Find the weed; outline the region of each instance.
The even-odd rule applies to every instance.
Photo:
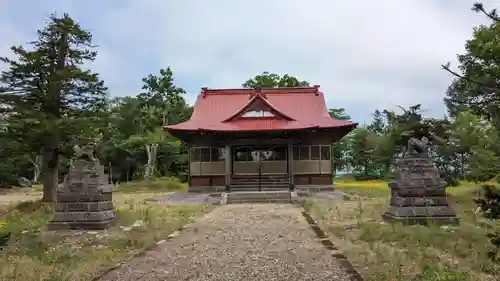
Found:
[[[158,204],[146,199],[164,196],[164,189],[171,190],[180,188],[177,181],[170,183],[163,178],[149,185],[144,182],[123,184],[114,196],[114,201],[117,218],[116,225],[105,231],[47,231],[45,227],[52,214],[52,206],[38,201],[23,202],[18,204],[7,206],[0,215],[0,236],[4,233],[11,233],[11,237],[0,251],[0,280],[9,280],[30,281],[35,280],[68,281],[88,280],[96,276],[99,272],[137,252],[152,246],[158,241],[199,215],[210,210],[211,206],[196,205],[180,206],[171,206]]]
[[[461,222],[460,227],[420,226],[404,226],[400,224],[389,224],[382,221],[381,216],[388,206],[389,190],[386,184],[378,181],[370,183],[350,181],[335,184],[337,188],[358,197],[357,201],[330,202],[310,200],[304,206],[312,216],[334,235],[332,239],[345,253],[349,259],[365,277],[367,281],[398,281],[402,280],[421,281],[494,281],[500,270],[500,266],[488,259],[488,229],[495,229],[499,225],[493,225],[475,212],[474,193],[478,188],[466,184],[448,189],[449,202],[459,215]]]

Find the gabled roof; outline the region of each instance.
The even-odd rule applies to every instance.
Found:
[[[263,102],[269,108],[280,116],[289,121],[294,121],[296,120],[292,118],[285,114],[286,113],[281,112],[267,100],[267,96],[261,94],[260,90],[256,90],[258,91],[255,95],[251,96],[247,104],[233,114],[225,120],[222,122],[229,122],[234,120],[246,111],[259,100]]]
[[[190,120],[179,124],[166,126],[164,128],[169,131],[209,131],[222,132],[265,131],[278,131],[297,130],[313,128],[339,128],[350,127],[354,128],[358,123],[333,119],[328,113],[323,93],[319,91],[319,85],[311,88],[283,88],[261,89],[210,89],[203,88],[194,106],[194,111]],[[261,118],[246,118],[240,117],[257,99],[261,100],[282,118],[267,117]]]

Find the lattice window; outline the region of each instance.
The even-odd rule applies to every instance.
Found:
[[[266,103],[260,99],[256,99],[248,108],[247,111],[242,114],[241,117],[274,117],[275,115]]]
[[[271,117],[275,116],[272,112],[264,110],[257,111],[255,110],[251,110],[253,111],[248,111],[243,114],[242,113],[242,117]]]

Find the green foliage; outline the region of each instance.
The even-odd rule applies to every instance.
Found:
[[[108,268],[130,257],[131,253],[141,252],[156,245],[157,241],[167,236],[204,212],[210,211],[213,207],[200,205],[180,206],[171,206],[164,204],[157,204],[151,201],[157,190],[144,185],[141,190],[145,193],[135,193],[130,194],[125,191],[119,192],[114,197],[116,216],[116,226],[110,228],[104,232],[74,232],[46,231],[46,224],[52,213],[52,206],[38,202],[27,202],[7,207],[0,215],[0,239],[4,229],[12,233],[6,247],[0,248],[0,280],[21,280],[25,281],[46,280],[92,280],[104,269]],[[136,221],[143,222],[139,228],[133,226]],[[167,184],[167,179],[162,181]]]
[[[0,83],[2,90],[0,97],[0,102],[5,105],[5,110],[9,113],[7,130],[9,134],[15,134],[18,140],[27,141],[35,145],[49,146],[48,142],[55,141],[56,148],[59,142],[70,142],[75,135],[85,132],[89,127],[94,113],[103,109],[107,98],[106,89],[97,74],[81,68],[84,63],[95,60],[97,54],[93,49],[91,34],[83,29],[67,15],[60,17],[52,15],[44,28],[38,32],[38,40],[31,43],[31,50],[21,46],[15,46],[10,48],[17,59],[0,58],[9,68],[0,75]]]
[[[185,100],[186,91],[176,85],[173,70],[169,66],[143,78],[142,91],[136,96],[110,99],[107,90],[97,74],[85,69],[84,65],[94,60],[97,54],[90,33],[67,15],[60,16],[52,15],[38,33],[38,37],[28,46],[12,46],[13,58],[0,58],[7,66],[0,76],[0,102],[3,106],[0,118],[0,186],[7,187],[18,184],[20,176],[30,178],[35,168],[31,162],[38,156],[43,155],[44,167],[43,175],[47,180],[52,172],[60,176],[66,174],[72,146],[97,133],[104,135],[96,153],[114,182],[126,182],[142,178],[148,159],[146,148],[154,144],[159,146],[156,167],[156,177],[176,176],[186,180],[188,159],[186,145],[161,130],[161,125],[178,123],[190,119],[193,109]],[[451,114],[450,118],[426,118],[423,106],[418,104],[397,110],[381,109],[374,110],[372,121],[358,128],[332,145],[332,157],[335,171],[346,171],[359,180],[385,179],[391,176],[395,160],[408,140],[400,136],[408,129],[416,132],[417,137],[433,135],[438,141],[431,143],[431,156],[449,186],[457,185],[459,179],[486,181],[500,175],[500,117],[497,78],[500,67],[495,56],[499,55],[499,23],[494,13],[486,13],[481,5],[473,9],[487,14],[493,23],[475,28],[472,39],[467,42],[465,54],[459,56],[459,67],[462,72],[453,82],[447,92],[446,104]],[[309,87],[310,83],[287,74],[282,75],[264,72],[242,83],[244,88]],[[340,120],[351,120],[350,116],[343,107],[327,110],[331,117]],[[46,193],[52,191],[57,179],[43,181],[49,188]],[[168,190],[185,187],[179,182],[164,188]],[[132,184],[119,184],[124,188],[141,188]],[[155,183],[162,190],[161,180]]]
[[[457,178],[456,178],[448,174],[443,177],[443,178],[446,184],[446,187],[455,187],[460,185],[459,179],[458,181]]]
[[[171,124],[176,124],[188,120],[192,113],[192,108],[188,106],[184,98],[186,91],[174,85],[173,73],[170,67],[166,69],[160,69],[160,76],[155,76],[150,74],[145,78],[142,79],[143,83],[142,89],[146,91],[140,94],[136,97],[140,103],[144,119],[150,122],[144,122],[149,125],[148,131],[153,131],[157,129],[162,125]]]
[[[80,136],[95,132],[95,122],[99,112],[105,109],[107,98],[107,90],[97,74],[83,68],[84,64],[95,60],[97,54],[92,44],[92,37],[90,32],[84,30],[71,18],[66,14],[61,17],[51,15],[45,26],[38,33],[38,38],[30,44],[29,48],[14,45],[11,49],[15,58],[1,57],[0,61],[6,64],[7,69],[0,74],[0,101],[7,116],[4,137],[14,142],[19,142],[29,153],[44,154],[44,166],[46,170],[44,184],[44,201],[53,201],[54,191],[58,183],[57,174],[60,155],[67,151],[73,141]]]
[[[248,80],[242,84],[242,87],[247,88],[267,88],[290,87],[308,87],[310,86],[309,82],[305,81],[299,81],[296,77],[290,76],[286,74],[282,76],[278,75],[279,74],[270,73],[266,71],[261,74],[254,77]]]
[[[331,231],[333,235],[341,238],[343,252],[367,280],[455,280],[459,281],[482,280],[496,280],[500,266],[488,258],[488,230],[483,219],[473,212],[474,204],[472,200],[474,188],[468,184],[448,190],[449,199],[461,220],[460,226],[447,228],[436,225],[424,226],[406,226],[399,224],[380,223],[380,214],[387,210],[389,191],[386,182],[350,182],[336,182],[336,187],[349,195],[350,199],[340,204],[319,200],[306,200],[305,210],[326,229]]]
[[[500,263],[500,233],[498,232],[492,232],[487,234],[487,236],[490,238],[491,246],[488,250],[488,255],[492,260],[497,262]]]
[[[463,138],[464,142],[459,146],[462,150],[462,156],[469,157],[472,167],[471,176],[476,180],[489,180],[499,174],[500,168],[499,158],[500,154],[498,132],[500,128],[500,86],[499,82],[500,66],[500,21],[496,9],[487,12],[481,3],[474,3],[472,10],[483,14],[490,20],[490,24],[474,27],[472,38],[466,42],[465,53],[457,56],[459,63],[459,72],[451,70],[449,63],[442,67],[456,77],[447,90],[446,104],[451,114],[456,116],[465,110],[470,110],[474,115],[481,116],[488,120],[490,124],[480,124],[484,126],[475,126],[476,131],[462,133],[472,135],[472,142],[468,137]],[[477,202],[485,210],[494,210],[500,207],[500,201],[491,198],[495,193],[491,187],[485,186],[485,197]],[[493,259],[497,259],[500,251],[500,232],[490,234],[494,250],[490,253]],[[463,128],[470,127],[467,122]],[[479,140],[474,139],[479,135]],[[485,206],[489,202],[490,206]]]
[[[179,179],[175,178],[164,177],[156,178],[155,179],[147,180],[134,181],[122,184],[121,183],[115,191],[118,192],[125,192],[129,193],[142,192],[164,192],[181,191],[187,189],[187,185],[182,183]]]
[[[450,70],[448,64],[443,67],[453,73],[456,77],[448,89],[445,101],[451,113],[455,115],[466,109],[472,110],[475,114],[484,116],[491,120],[500,129],[500,115],[498,108],[500,105],[500,89],[497,78],[500,74],[500,62],[497,60],[500,55],[500,22],[495,10],[486,13],[481,3],[477,3],[473,8],[474,11],[485,13],[492,22],[487,25],[481,25],[474,28],[472,38],[468,40],[465,45],[465,53],[457,56],[459,63],[458,67],[461,73],[454,72]]]
[[[333,167],[335,171],[343,170],[347,168],[348,164],[348,156],[347,152],[349,148],[349,138],[343,138],[333,144],[332,147]],[[346,121],[351,119],[344,108],[334,108],[332,109],[328,109],[329,115],[333,118],[339,120],[344,120]]]
[[[345,108],[331,108],[327,110],[329,111],[328,112],[331,117],[338,120],[344,120],[346,121],[351,120],[351,116],[347,114]]]
[[[497,174],[495,177],[495,181],[498,183],[500,183],[500,174]]]
[[[458,272],[445,268],[444,270],[435,266],[430,265],[426,265],[423,270],[424,271],[412,280],[417,281],[468,281],[472,279],[467,272]]]
[[[474,200],[483,212],[485,217],[491,219],[500,219],[500,188],[493,185],[482,185],[482,196]]]
[[[43,174],[48,180],[52,170],[61,176],[67,172],[68,160],[72,152],[71,148],[75,143],[82,144],[88,138],[102,132],[103,140],[98,149],[97,154],[114,181],[126,181],[141,177],[147,161],[146,145],[159,144],[157,171],[159,176],[183,174],[187,169],[187,150],[179,141],[159,130],[162,125],[177,123],[188,120],[192,113],[192,107],[187,104],[184,98],[185,91],[175,85],[172,71],[169,67],[161,69],[158,76],[150,74],[143,79],[143,92],[134,97],[125,97],[109,100],[107,90],[97,74],[83,68],[84,64],[94,60],[97,52],[92,44],[90,32],[84,30],[66,14],[61,17],[52,14],[44,27],[38,33],[38,38],[27,47],[19,46],[12,47],[14,58],[0,58],[8,66],[0,75],[0,101],[3,105],[2,110],[0,134],[0,145],[2,149],[0,169],[0,184],[4,187],[17,185],[20,177],[32,178],[34,167],[31,163],[36,156],[43,155],[45,169]],[[44,198],[53,191],[59,179],[44,181]]]
[[[486,218],[493,220],[500,220],[500,190],[497,186],[491,185],[482,185],[482,193],[480,197],[475,199],[475,201],[483,213]],[[491,241],[492,246],[488,249],[488,253],[490,258],[495,261],[500,262],[500,232],[491,232],[487,234]]]
[[[477,182],[482,182],[490,180],[496,176],[500,171],[500,163],[498,158],[495,152],[487,149],[483,147],[475,146],[471,150],[471,154],[469,157],[468,162],[471,164],[469,173],[467,177],[468,179],[473,180]]]
[[[359,127],[354,130],[351,136],[351,141],[350,145],[351,149],[350,157],[350,161],[353,168],[356,173],[361,173],[365,176],[363,177],[367,179],[374,167],[374,159],[376,144],[377,139],[375,134],[364,127]]]

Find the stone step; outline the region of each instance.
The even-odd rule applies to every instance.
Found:
[[[239,182],[255,181],[259,181],[259,178],[231,178],[230,181]],[[287,178],[261,178],[260,181],[289,181],[289,180],[288,176]]]
[[[239,190],[237,189],[246,190],[271,190],[269,189],[278,190],[287,190],[291,187],[288,184],[286,185],[261,185],[260,187],[257,185],[248,185],[244,186],[240,185],[231,185],[230,190]]]
[[[284,178],[290,176],[287,174],[260,174],[261,178]],[[254,178],[260,176],[257,174],[251,174],[247,175],[232,175],[232,178]]]
[[[254,192],[233,192],[227,193],[227,203],[290,203],[291,201],[290,196],[290,192],[286,191],[256,191]]]
[[[237,192],[254,191],[259,191],[259,188],[257,187],[232,187],[231,190],[231,192]],[[261,187],[260,191],[288,191],[289,189],[288,185],[287,187]]]
[[[236,188],[274,188],[289,188],[290,185],[288,184],[282,184],[268,185],[270,184],[262,185],[255,184],[241,185],[237,185],[232,184],[231,186],[230,184],[231,189]]]
[[[250,196],[269,197],[275,197],[286,196],[290,196],[289,192],[287,191],[273,191],[271,192],[243,192],[231,193],[227,193],[232,197],[246,197]]]
[[[290,176],[278,177],[268,177],[262,176],[259,178],[264,179],[276,180],[279,179],[288,179],[289,177]],[[248,179],[257,179],[260,177],[256,176],[251,176],[253,177],[231,177],[231,179],[237,179],[241,180]]]
[[[254,183],[263,182],[272,182],[270,183],[277,182],[289,182],[289,179],[253,179],[240,179],[236,180],[230,180],[231,183],[238,183],[243,182],[241,183],[250,182],[256,182]]]
[[[257,182],[266,183],[288,183],[289,181],[288,179],[284,180],[278,180],[260,179],[262,180],[254,179],[246,179],[242,180],[230,180],[230,183],[259,183]]]
[[[266,182],[261,182],[260,184],[257,182],[246,182],[242,183],[231,183],[230,186],[235,186],[233,187],[239,186],[246,187],[253,186],[257,186],[258,188],[259,184],[261,186],[289,186],[289,183],[287,182],[274,183]]]
[[[290,192],[287,190],[276,190],[254,191],[250,191],[246,190],[244,191],[237,191],[227,192],[228,196],[235,198],[252,198],[256,197],[263,198],[282,198],[287,197],[287,199],[290,195]]]
[[[266,204],[264,203],[274,204],[278,204],[283,203],[281,204],[291,203],[291,200],[289,199],[246,199],[238,200],[232,199],[228,199],[227,204],[242,204],[255,203],[259,203]]]

